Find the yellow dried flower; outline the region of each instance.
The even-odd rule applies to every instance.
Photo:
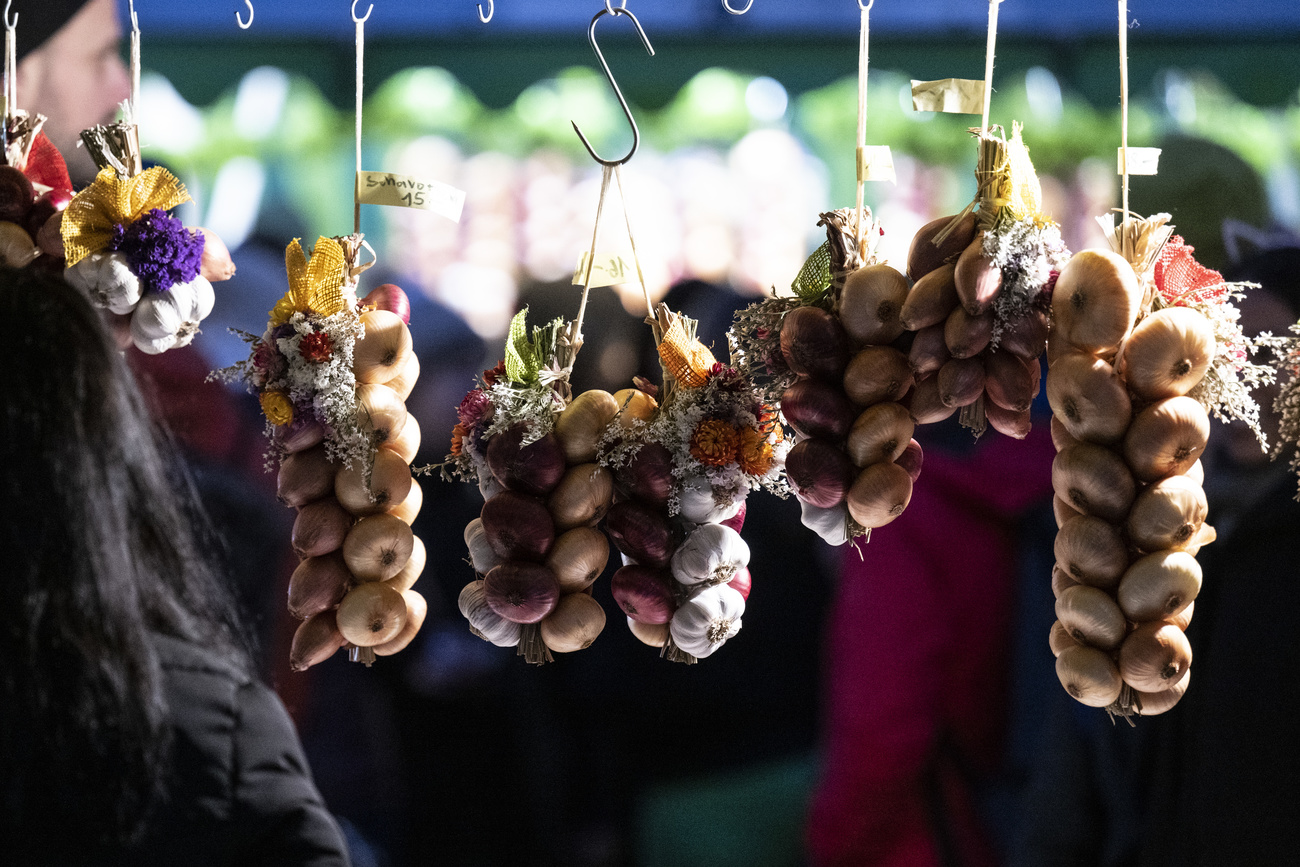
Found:
[[[740,441],[739,431],[728,422],[717,419],[706,419],[697,426],[691,437],[690,452],[695,459],[706,465],[713,466],[722,466],[734,462]]]
[[[762,432],[751,428],[746,428],[740,432],[739,459],[740,467],[745,473],[756,476],[764,476],[770,471],[774,457],[773,449]]]
[[[267,418],[271,423],[279,425],[286,425],[292,422],[294,415],[294,408],[286,393],[282,391],[264,391],[259,398],[262,409]]]

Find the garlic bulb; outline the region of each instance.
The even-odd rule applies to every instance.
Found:
[[[728,583],[734,576],[737,570],[747,565],[750,557],[749,546],[734,529],[720,524],[702,524],[694,529],[672,556],[671,567],[674,577],[684,585]]]
[[[740,630],[746,601],[739,592],[725,584],[719,584],[702,590],[676,610],[670,622],[670,633],[673,641],[679,649],[697,658],[706,658]]]
[[[131,323],[132,340],[138,348],[149,354],[158,354],[174,347],[182,347],[190,343],[198,329],[199,320],[196,315],[203,300],[197,296],[202,287],[195,285],[203,278],[198,278],[193,283],[177,284],[166,291],[157,293],[151,292],[142,297],[133,312]],[[202,281],[210,294],[212,288],[206,281]]]
[[[86,294],[94,305],[120,315],[130,313],[141,299],[142,288],[137,277],[130,269],[123,254],[97,252],[85,257],[75,265],[65,270],[64,276],[68,283]]]
[[[743,495],[737,499],[715,491],[709,479],[702,475],[690,476],[683,481],[679,494],[680,514],[687,520],[699,524],[716,523],[730,519],[738,513],[744,499]]]
[[[460,593],[458,599],[458,607],[469,623],[473,633],[497,646],[504,647],[516,646],[519,642],[521,630],[520,624],[505,619],[496,614],[488,604],[484,590],[484,580],[478,579],[467,584]]]
[[[801,501],[801,520],[804,526],[814,530],[826,543],[832,546],[839,546],[849,541],[847,506],[843,503],[830,508],[821,508]]]

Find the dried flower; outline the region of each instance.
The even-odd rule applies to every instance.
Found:
[[[205,239],[201,233],[186,229],[180,220],[159,209],[152,209],[127,226],[116,226],[107,249],[111,251],[121,251],[126,257],[131,269],[138,276],[145,292],[163,292],[176,285],[190,282],[199,275]]]
[[[757,476],[764,476],[771,470],[774,457],[774,451],[763,432],[752,428],[746,428],[740,432],[739,459],[740,467],[744,472]]]
[[[318,331],[304,336],[299,344],[299,353],[305,361],[316,363],[324,363],[330,360],[333,350],[333,344],[328,334],[324,332]]]
[[[483,389],[474,389],[467,393],[458,407],[457,412],[458,421],[463,433],[467,432],[472,429],[483,419],[490,416],[493,411],[493,404]]]
[[[695,459],[708,466],[720,467],[735,462],[740,441],[740,433],[734,425],[720,419],[704,419],[695,429],[690,441],[690,453]]]
[[[278,425],[286,425],[292,422],[294,417],[294,407],[287,394],[282,391],[275,390],[263,392],[258,398],[266,418],[273,424]]]
[[[450,450],[450,454],[454,456],[460,456],[464,449],[463,445],[465,437],[469,431],[461,424],[457,423],[453,428]]]
[[[504,360],[500,360],[494,368],[483,371],[482,378],[484,383],[489,388],[495,385],[498,381],[507,379],[507,374]]]
[[[659,387],[648,379],[640,376],[633,377],[633,384],[635,388],[649,395],[649,396],[657,399],[659,395]]]

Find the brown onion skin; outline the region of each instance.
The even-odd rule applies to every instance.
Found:
[[[922,470],[924,455],[922,447],[914,437],[895,462],[907,472],[914,485],[919,478]]]
[[[940,399],[944,405],[953,408],[966,406],[978,399],[985,389],[985,370],[982,358],[952,358],[943,365],[937,377]]]
[[[538,622],[553,610],[560,596],[559,585],[550,569],[538,564],[512,561],[495,566],[484,578],[484,594],[490,608],[498,615],[513,622],[524,624]]]
[[[783,317],[780,334],[780,344],[783,357],[792,371],[799,375],[834,381],[840,378],[848,362],[849,354],[848,336],[839,321],[827,311],[811,306],[793,308]]]
[[[331,657],[337,650],[345,646],[347,642],[338,629],[334,610],[327,610],[313,616],[299,625],[293,636],[290,654],[290,666],[293,671],[300,672]]]
[[[288,610],[293,617],[303,620],[336,606],[354,583],[353,578],[339,553],[330,553],[324,556],[307,558],[300,563],[291,576],[288,591]]]
[[[646,567],[662,568],[668,565],[675,547],[671,530],[662,512],[637,501],[628,500],[615,504],[605,516],[606,528],[619,551]]]
[[[340,548],[355,519],[331,496],[301,507],[293,525],[291,544],[296,555],[303,558],[322,555]]]
[[[781,412],[800,435],[841,442],[847,435],[857,413],[853,405],[837,385],[822,380],[806,379],[795,383],[785,390],[781,397]]]
[[[913,284],[899,316],[908,331],[918,331],[927,326],[943,323],[959,304],[954,279],[955,265],[946,264],[930,272]]]
[[[837,446],[824,440],[806,439],[795,445],[788,454],[786,460],[786,475],[791,488],[800,500],[821,508],[831,508],[843,502],[857,471],[848,456]]]
[[[924,225],[913,237],[907,257],[907,274],[914,282],[945,263],[954,262],[976,237],[977,225],[974,212],[963,217],[939,246],[933,243],[933,238],[954,220],[955,215],[940,217]]]
[[[554,522],[543,501],[536,497],[510,490],[500,492],[485,502],[480,514],[485,535],[494,552],[504,560],[517,560],[541,563],[549,552],[555,537]]]
[[[672,464],[672,453],[660,443],[649,442],[643,444],[627,464],[619,467],[616,474],[619,482],[635,498],[657,508],[665,508],[673,491]]]
[[[1038,392],[1039,380],[1037,361],[1029,362],[1008,352],[994,351],[985,355],[986,389],[991,401],[1003,409],[1018,412],[1028,410]]]
[[[494,477],[507,489],[540,496],[550,492],[558,483],[566,470],[566,462],[562,448],[552,432],[527,445],[520,445],[527,434],[526,425],[518,424],[490,438],[487,449],[487,461]]]
[[[1028,408],[1020,412],[1004,409],[990,400],[984,402],[984,408],[986,419],[990,425],[998,432],[1016,439],[1024,439],[1029,433],[1032,427],[1031,412]]]
[[[1034,306],[1026,315],[1015,320],[999,334],[998,348],[1024,359],[1036,359],[1044,353],[1050,328],[1050,320],[1046,312]]]
[[[643,565],[627,565],[617,570],[611,578],[611,591],[615,601],[626,615],[640,623],[653,624],[667,623],[676,609],[671,573],[661,568],[654,568]]]
[[[854,355],[847,366],[842,380],[844,392],[850,401],[861,408],[881,402],[900,400],[914,384],[915,379],[907,355],[892,346],[869,346]]]
[[[928,424],[942,421],[953,415],[957,408],[945,405],[942,400],[937,375],[918,382],[904,402],[916,424]]]
[[[286,505],[297,507],[325,497],[333,491],[336,468],[329,460],[323,443],[303,451],[289,454],[282,460],[277,478],[277,498]]]
[[[991,342],[994,326],[994,318],[991,310],[979,316],[971,316],[964,308],[959,306],[952,311],[945,321],[945,342],[953,358],[971,358],[983,351]]]
[[[951,356],[946,343],[944,333],[944,323],[940,322],[917,331],[909,351],[909,364],[916,380],[922,380],[936,373]]]
[[[32,208],[35,195],[32,183],[20,169],[6,165],[0,165],[0,220],[14,223],[22,226]]]
[[[1000,291],[1002,283],[1002,272],[983,251],[984,236],[981,231],[960,256],[954,275],[959,298],[964,308],[970,316],[977,317],[989,310]]]

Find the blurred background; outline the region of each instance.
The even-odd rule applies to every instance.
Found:
[[[835,605],[842,558],[799,525],[797,504],[754,496],[747,528],[755,586],[742,633],[715,657],[689,669],[667,664],[629,635],[617,610],[593,648],[538,670],[468,634],[454,600],[470,577],[460,533],[482,504],[477,491],[428,478],[418,530],[431,557],[419,588],[431,599],[431,617],[412,648],[367,670],[338,658],[301,676],[287,673],[283,594],[289,515],[273,501],[241,531],[264,535],[265,559],[246,563],[247,592],[267,644],[268,672],[298,720],[324,796],[349,827],[357,864],[790,865],[806,863],[805,814],[823,765],[819,728],[827,699],[825,625]],[[585,38],[600,0],[497,0],[491,23],[479,23],[474,3],[376,2],[366,26],[363,167],[441,181],[467,193],[461,222],[410,209],[364,207],[361,227],[380,258],[361,289],[392,280],[407,289],[424,375],[411,403],[425,435],[418,465],[442,460],[458,403],[477,372],[496,363],[509,317],[527,302],[536,321],[577,312],[571,272],[591,240],[601,176],[569,126],[576,120],[602,154],[626,153],[631,135]],[[657,53],[649,57],[625,20],[602,20],[597,34],[641,128],[640,151],[621,174],[647,290],[695,318],[720,356],[732,311],[774,287],[784,290],[822,236],[817,213],[853,204],[859,13],[850,0],[758,0],[740,17],[713,0],[630,0]],[[227,326],[258,332],[286,286],[282,253],[289,240],[352,231],[354,46],[346,1],[258,0],[251,30],[234,26],[243,3],[137,1],[144,69],[139,122],[146,158],[170,166],[194,195],[184,222],[213,228],[229,244],[240,273],[226,285],[196,347],[210,368],[233,364],[248,348]],[[1130,5],[1130,145],[1166,147],[1159,177],[1133,179],[1135,211],[1169,211],[1204,263],[1225,269],[1242,251],[1300,229],[1300,5],[1255,0],[1132,0]],[[1118,205],[1119,79],[1115,4],[1008,1],[1001,8],[991,122],[1021,122],[1052,214],[1073,250],[1101,243],[1095,218]],[[879,1],[872,10],[867,143],[891,146],[898,182],[868,184],[866,200],[885,229],[881,252],[898,265],[921,224],[961,209],[974,195],[974,116],[913,113],[909,79],[982,78],[987,6],[975,0]],[[654,367],[639,286],[593,292],[576,386],[615,389]],[[211,394],[176,427],[214,466],[240,464],[268,501],[255,406],[243,394]],[[210,429],[216,405],[243,419],[251,438]],[[619,243],[623,215],[615,198],[601,232]],[[246,491],[227,498],[250,512]]]

